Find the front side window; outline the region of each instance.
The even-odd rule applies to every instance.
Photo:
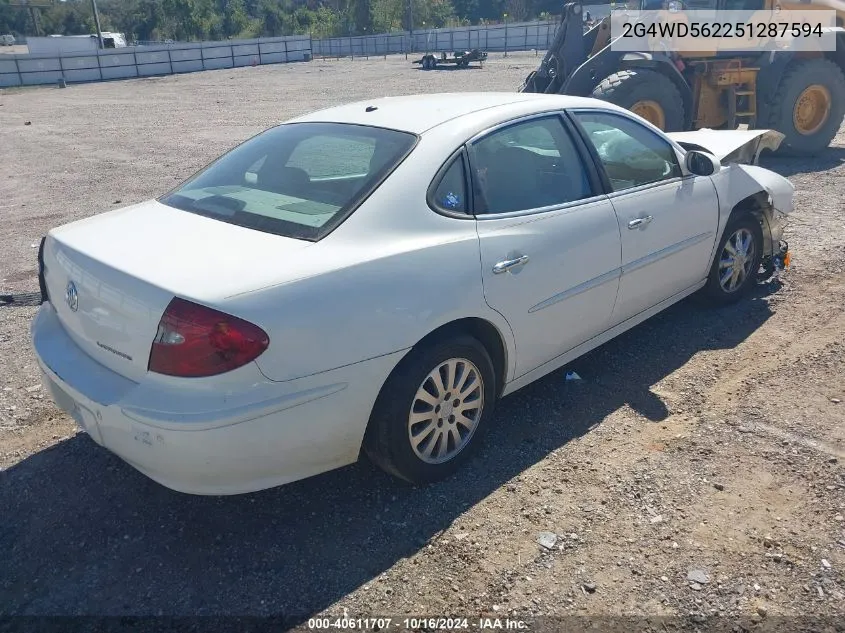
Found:
[[[580,156],[558,116],[550,116],[517,123],[493,132],[472,144],[471,149],[475,207],[476,214],[493,214],[529,210],[558,205],[590,197],[592,193],[588,176]]]
[[[160,200],[163,204],[248,228],[299,239],[317,240],[345,217],[412,149],[416,141],[416,135],[387,129],[340,123],[295,123],[275,127],[241,144]]]
[[[614,192],[630,188],[680,177],[681,173],[673,147],[646,127],[626,117],[613,114],[592,112],[575,112],[574,116],[585,131],[590,143],[593,145],[606,172]]]

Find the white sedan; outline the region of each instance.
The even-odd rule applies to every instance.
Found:
[[[780,140],[767,131],[685,133],[674,140],[635,115],[608,103],[585,98],[515,93],[467,93],[383,98],[322,110],[269,129],[243,143],[163,197],[51,229],[39,252],[42,304],[30,330],[37,358],[52,397],[95,441],[165,487],[196,494],[235,494],[276,486],[355,462],[363,452],[387,471],[414,483],[432,482],[452,472],[470,457],[490,423],[497,399],[533,382],[698,290],[719,303],[731,303],[752,289],[761,267],[781,265],[788,255],[781,236],[784,215],[793,209],[791,182],[742,158]]]

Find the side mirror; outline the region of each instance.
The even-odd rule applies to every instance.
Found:
[[[710,176],[717,172],[721,169],[721,163],[716,157],[708,153],[694,150],[687,152],[685,161],[687,169],[694,175],[703,176]]]

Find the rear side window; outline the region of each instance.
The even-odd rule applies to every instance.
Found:
[[[415,135],[398,131],[359,125],[335,123],[295,123],[278,126],[254,137],[226,154],[159,201],[164,204],[240,226],[288,237],[316,241],[340,223],[411,151],[418,139]]]
[[[451,163],[444,173],[433,194],[431,202],[439,209],[452,212],[467,213],[468,207],[465,171],[463,157],[460,153]]]

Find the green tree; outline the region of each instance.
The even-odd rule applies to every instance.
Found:
[[[213,39],[259,35],[266,36],[312,32],[316,37],[388,32],[409,28],[408,4],[413,3],[413,28],[434,28],[484,20],[500,21],[506,11],[513,20],[530,19],[545,10],[558,15],[564,0],[97,0],[103,29],[123,32],[129,39],[146,40],[166,39],[183,40]],[[90,0],[64,0],[39,12],[44,32],[68,35],[94,33],[94,23]],[[10,0],[0,0],[0,32],[34,34],[28,10],[8,6]]]
[[[373,33],[387,33],[402,29],[403,22],[405,13],[407,13],[406,3],[401,0],[371,0],[370,7],[370,11]]]
[[[224,0],[222,10],[222,29],[224,37],[230,37],[238,35],[244,31],[249,25],[249,19],[246,13],[243,0]]]

